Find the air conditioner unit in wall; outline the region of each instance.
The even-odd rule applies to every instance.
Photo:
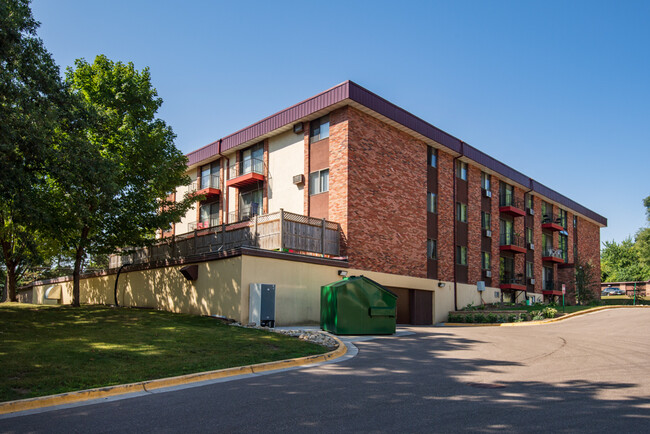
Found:
[[[528,214],[530,215],[534,215],[535,213],[533,208],[528,208]]]
[[[532,285],[536,284],[535,283],[535,279],[533,278],[529,278],[529,283]]]
[[[530,250],[534,250],[535,249],[535,245],[533,243],[529,243],[528,247]]]
[[[491,277],[491,270],[484,270],[484,273],[485,277]]]
[[[485,230],[484,234],[485,234],[486,237],[490,238],[492,234],[491,230]]]
[[[303,183],[304,183],[304,176],[303,174],[293,175],[293,184],[295,185],[299,185]]]
[[[491,198],[492,196],[492,192],[489,190],[483,190],[485,198],[486,197]]]

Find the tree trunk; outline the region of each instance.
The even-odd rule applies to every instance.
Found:
[[[7,274],[5,291],[7,295],[6,297],[6,301],[15,302],[17,301],[16,290],[16,285],[17,281],[16,276],[16,268],[15,264],[7,264],[7,268],[6,272]]]
[[[81,237],[75,256],[75,260],[73,274],[73,293],[72,306],[76,307],[80,307],[80,281],[81,265],[85,251],[84,246],[86,242],[89,231],[89,227],[83,227]]]

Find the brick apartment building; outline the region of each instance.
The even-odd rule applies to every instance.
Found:
[[[560,296],[562,283],[571,291],[575,260],[592,261],[600,275],[600,228],[608,224],[605,218],[348,80],[328,90],[188,154],[192,187],[207,197],[166,233],[166,237],[240,221],[281,210],[340,223],[343,255],[350,268],[427,279],[452,285],[484,282],[489,291],[497,290],[503,300],[523,300],[526,295],[538,300]],[[180,196],[186,191],[182,187],[176,194]]]

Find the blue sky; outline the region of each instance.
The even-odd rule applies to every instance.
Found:
[[[650,194],[650,25],[650,2],[550,1],[428,1],[424,2],[340,1],[319,2],[247,1],[217,2],[37,0],[31,5],[35,16],[42,24],[38,34],[63,70],[82,57],[90,61],[98,54],[151,69],[153,81],[164,103],[159,114],[178,134],[176,145],[186,153],[341,82],[350,79],[459,138],[608,218],[610,227],[601,230],[601,240],[622,240],[646,223],[642,199]]]

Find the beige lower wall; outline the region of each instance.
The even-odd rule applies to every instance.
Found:
[[[248,323],[249,289],[251,283],[276,284],[276,326],[318,324],[320,320],[320,286],[340,280],[339,267],[247,255],[199,263],[198,279],[192,282],[185,279],[179,271],[181,265],[140,271],[124,272],[120,275],[118,287],[118,301],[122,306],[143,307],[194,314],[221,316]],[[348,276],[363,275],[385,286],[406,288],[433,292],[432,308],[434,323],[447,321],[448,312],[454,309],[454,287],[452,282],[445,282],[441,288],[438,280],[434,280],[347,268]],[[115,275],[82,279],[80,284],[81,302],[89,304],[114,304]],[[500,291],[496,288],[487,288],[481,295],[475,285],[457,284],[458,307],[462,308],[470,303],[477,305],[483,302],[490,303],[499,301]],[[32,289],[34,302],[42,304],[51,302],[44,298],[44,292],[52,284],[36,286]],[[72,297],[72,281],[59,283],[62,287],[62,304],[70,304]]]

